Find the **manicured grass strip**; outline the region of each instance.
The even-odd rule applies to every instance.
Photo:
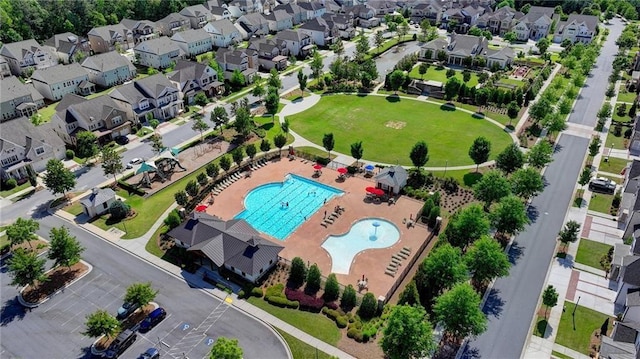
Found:
[[[637,96],[638,95],[632,92],[622,92],[622,91],[618,94],[617,101],[619,102],[623,102],[632,103],[635,99]]]
[[[628,142],[628,139],[624,138],[624,133],[626,130],[625,126],[623,128],[620,136],[616,136],[614,133],[614,127],[610,127],[609,129],[609,133],[607,137],[607,142],[605,147],[609,148],[613,147],[614,149],[618,149],[622,150],[626,149],[625,142],[629,143]]]
[[[261,298],[252,297],[247,299],[249,303],[269,313],[295,327],[327,343],[335,346],[341,337],[341,333],[334,322],[323,315],[294,309],[276,307],[270,304]]]
[[[420,140],[425,140],[429,148],[429,160],[426,167],[447,166],[469,165],[473,163],[468,155],[468,151],[476,137],[483,136],[492,142],[491,160],[511,142],[511,137],[501,128],[483,119],[475,118],[470,114],[443,106],[395,97],[344,95],[323,96],[317,105],[301,113],[287,117],[293,130],[307,139],[317,144],[322,144],[324,134],[333,133],[336,152],[349,154],[351,144],[357,141],[363,141],[364,160],[405,165],[412,165],[409,156],[412,147]]]
[[[599,165],[598,171],[602,171],[616,174],[620,174],[621,172],[627,165],[630,161],[623,159],[614,157],[610,157],[606,163],[604,155]]]
[[[575,261],[582,264],[595,268],[599,269],[603,269],[600,263],[602,256],[607,254],[608,252],[613,246],[607,244],[586,239],[582,238],[580,241]]]
[[[597,193],[593,193],[591,199],[589,203],[589,209],[601,213],[610,214],[610,210],[614,196],[609,194]]]
[[[324,359],[331,359],[332,357],[326,353],[317,349],[306,343],[292,336],[280,329],[275,328],[285,340],[291,351],[292,355],[294,359],[305,359],[309,358]]]
[[[164,224],[157,229],[148,241],[146,245],[145,246],[145,250],[151,254],[152,254],[159,258],[162,258],[165,253],[158,245],[158,241],[157,240],[160,233],[164,233],[167,229],[167,228]]]
[[[3,191],[0,191],[0,197],[7,197],[11,195],[31,187],[31,185],[29,181],[26,182],[11,189]]]
[[[612,118],[614,121],[623,122],[629,122],[633,119],[628,115],[629,108],[630,110],[631,105],[619,103],[616,103],[615,109],[614,109],[612,114]],[[622,106],[626,107],[625,108],[625,114],[621,116],[621,115],[618,114],[618,108]]]
[[[80,202],[81,201],[76,201],[71,204],[71,205],[64,208],[65,211],[76,216],[77,216],[83,213],[84,211],[83,207]]]
[[[475,172],[475,168],[471,170],[453,170],[441,171],[430,171],[437,177],[441,178],[448,177],[452,177],[456,179],[462,186],[470,188],[478,181],[482,178],[482,169],[480,169],[480,172]]]
[[[575,331],[573,323],[574,323],[572,314],[576,305],[570,302],[564,302],[566,309],[562,314],[557,333],[556,342],[561,345],[587,355],[590,353],[590,338],[594,331],[601,328],[607,319],[609,319],[608,330],[610,330],[613,324],[613,319],[604,314],[582,306],[578,305],[575,314]]]
[[[447,68],[438,69],[434,66],[430,66],[424,76],[421,76],[419,72],[419,65],[416,65],[409,74],[410,77],[417,79],[438,81],[446,84],[447,80],[448,80],[446,76]],[[475,87],[478,83],[478,77],[475,72],[471,72],[471,77],[469,81],[466,85],[469,87]],[[456,69],[456,73],[455,77],[459,79],[462,83],[463,79],[462,71]]]
[[[552,356],[561,359],[573,359],[573,358],[564,354],[560,353],[556,351],[552,351]]]

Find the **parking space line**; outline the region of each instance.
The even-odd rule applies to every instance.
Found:
[[[216,321],[220,319],[228,309],[229,305],[224,302],[220,302],[212,311],[198,326],[188,333],[166,353],[175,358],[179,358],[181,353],[184,357],[191,352],[197,345],[207,337],[206,332],[214,325]],[[194,343],[190,345],[189,343]]]

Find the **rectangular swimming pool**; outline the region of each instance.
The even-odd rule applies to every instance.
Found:
[[[257,187],[250,191],[244,202],[245,209],[233,218],[244,219],[252,225],[255,229],[280,240],[284,240],[328,201],[333,197],[342,195],[344,191],[292,174],[288,174],[283,182],[268,183]]]

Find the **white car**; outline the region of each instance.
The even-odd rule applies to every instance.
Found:
[[[129,161],[129,162],[126,166],[127,169],[131,169],[135,165],[142,163],[144,161],[140,158],[133,158],[133,159]]]

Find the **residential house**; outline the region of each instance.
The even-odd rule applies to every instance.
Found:
[[[1,117],[0,121],[2,122],[23,116],[28,118],[37,113],[37,109],[44,107],[44,103],[43,96],[34,88],[32,84],[23,84],[16,76],[10,76],[0,81],[0,107]]]
[[[589,44],[597,34],[598,30],[598,24],[599,20],[597,16],[589,15],[570,14],[567,21],[562,21],[557,24],[553,39],[554,42],[561,43],[565,40],[569,40],[573,43],[580,42],[585,44]]]
[[[189,29],[191,29],[191,24],[189,18],[181,14],[177,13],[172,13],[161,19],[156,21],[156,25],[162,35],[172,37],[175,33]]]
[[[530,39],[536,41],[548,35],[554,21],[557,21],[558,16],[554,13],[554,9],[545,7],[532,6],[527,14],[516,20],[514,25],[511,31],[515,32],[518,41],[526,41]]]
[[[193,104],[196,94],[203,92],[209,98],[224,94],[224,83],[220,82],[216,70],[205,64],[199,63],[194,61],[178,60],[174,69],[171,73],[167,74],[168,79],[178,87],[180,94],[180,98],[188,104]]]
[[[213,42],[209,33],[202,28],[198,28],[177,33],[171,37],[171,41],[175,42],[186,55],[188,57],[194,58],[198,55],[213,50]]]
[[[273,11],[283,10],[287,12],[288,14],[292,16],[292,21],[294,25],[297,25],[306,21],[307,21],[307,14],[306,10],[305,10],[295,3],[290,2],[285,4],[280,4],[273,8]]]
[[[354,21],[352,25],[359,26],[364,28],[368,28],[375,27],[380,25],[380,18],[376,16],[376,9],[367,3],[350,7],[344,8],[344,13],[351,16]]]
[[[311,37],[314,43],[318,46],[323,47],[327,47],[331,45],[338,36],[340,36],[338,29],[334,27],[329,26],[326,20],[322,18],[313,18],[300,26],[299,31]]]
[[[209,22],[203,29],[211,36],[213,46],[220,48],[226,48],[232,45],[234,45],[242,41],[242,36],[239,30],[235,27],[233,23],[227,19],[220,20]]]
[[[127,114],[109,95],[104,95],[89,99],[82,98],[76,95],[70,94],[65,97],[56,108],[56,112],[52,117],[51,121],[53,129],[64,142],[70,145],[75,145],[77,132],[88,131],[93,133],[97,137],[97,141],[102,144],[109,142],[119,136],[125,136],[131,132],[132,123]]]
[[[12,74],[19,77],[24,75],[28,75],[33,71],[39,69],[44,69],[58,64],[58,59],[52,56],[51,52],[46,50],[43,46],[39,45],[34,39],[27,40],[3,44],[0,50],[0,55],[5,59]]]
[[[4,57],[0,56],[0,79],[3,79],[9,76],[11,76],[11,70],[7,61]]]
[[[322,17],[326,22],[329,27],[337,30],[339,37],[346,40],[349,40],[356,36],[356,31],[353,25],[354,21],[353,15],[349,13],[347,14],[339,14],[325,13]]]
[[[305,58],[310,55],[312,50],[313,50],[314,46],[311,36],[301,31],[285,30],[276,34],[275,38],[280,44],[281,42],[291,55],[301,58]]]
[[[203,5],[199,4],[185,7],[179,13],[184,16],[189,20],[191,28],[194,29],[202,28],[207,23],[213,20],[213,17],[210,11]]]
[[[640,51],[638,53],[637,51],[632,62],[631,69],[634,71],[640,71]]]
[[[598,358],[607,359],[635,359],[640,358],[640,320],[625,319],[621,321],[615,321],[613,324],[613,330],[610,336],[602,335],[599,350]]]
[[[428,60],[437,60],[439,52],[446,52],[446,63],[454,65],[463,66],[465,58],[483,58],[486,62],[486,67],[493,67],[495,63],[500,68],[510,66],[515,58],[515,53],[509,46],[498,50],[489,49],[487,40],[484,36],[462,35],[451,33],[448,40],[439,38],[431,41],[422,46],[418,57]]]
[[[630,80],[628,81],[629,87],[633,86],[634,89],[636,89],[640,88],[640,71],[632,71]]]
[[[93,188],[92,193],[85,197],[80,200],[80,204],[81,204],[83,208],[83,212],[87,215],[88,218],[93,218],[108,212],[111,205],[116,199],[116,194],[111,188],[107,187],[108,188]]]
[[[481,29],[490,31],[492,34],[501,36],[510,31],[515,20],[525,15],[507,6],[495,10],[495,12],[487,12],[478,18],[476,26]]]
[[[640,156],[640,121],[636,120],[635,121],[633,127],[632,135],[629,141],[629,154],[633,156]]]
[[[410,17],[414,22],[421,23],[424,19],[429,20],[430,24],[433,26],[440,24],[443,12],[443,8],[439,1],[434,0],[427,2],[421,2],[414,5],[411,9]]]
[[[77,61],[75,59],[82,59],[90,54],[90,48],[88,40],[69,32],[65,33],[57,34],[45,41],[43,45],[45,47],[55,56],[57,56],[58,60],[66,64]]]
[[[120,24],[127,28],[132,34],[134,44],[138,44],[141,42],[156,38],[158,38],[161,34],[160,30],[154,22],[146,20],[142,20],[122,19]]]
[[[236,26],[240,26],[246,32],[248,37],[246,39],[250,38],[255,35],[256,36],[264,36],[269,34],[269,21],[260,13],[248,13],[238,18],[236,22]]]
[[[243,14],[256,13],[264,13],[264,8],[262,0],[233,0],[228,3],[229,8],[233,6],[238,8]]]
[[[88,73],[79,63],[73,63],[69,65],[60,65],[35,71],[31,77],[34,88],[41,93],[43,97],[52,101],[59,101],[67,94],[73,93],[85,96],[95,92],[95,85],[89,81]]]
[[[185,54],[178,44],[167,37],[162,37],[146,41],[139,44],[134,48],[134,53],[139,64],[145,66],[157,69],[163,69],[169,67],[176,61],[185,57]]]
[[[180,99],[179,91],[174,83],[172,83],[164,74],[156,74],[119,87],[114,90],[109,94],[120,106],[135,123],[145,122],[148,115],[159,120],[167,120],[176,117],[184,108],[183,103]]]
[[[51,130],[51,123],[46,123],[39,126],[34,126],[27,118],[23,118],[9,122],[0,123],[0,160],[1,164],[0,173],[0,177],[3,179],[13,178],[17,180],[29,177],[30,172],[40,173],[46,169],[46,163],[52,159],[58,159],[62,160],[65,156],[65,146],[62,140]]]
[[[136,68],[126,57],[116,52],[106,52],[108,53],[99,54],[86,58],[81,65],[88,74],[89,81],[103,88],[107,88],[124,83],[136,77]]]
[[[248,49],[256,51],[258,54],[258,59],[259,67],[269,72],[273,68],[279,71],[284,70],[287,66],[288,50],[283,42],[279,41],[275,39],[256,39],[251,41],[248,46]]]
[[[243,74],[246,82],[251,83],[256,75],[259,64],[258,55],[256,51],[248,49],[239,49],[235,50],[220,50],[216,52],[216,61],[221,66],[224,71],[224,80],[231,80],[234,71],[238,70]]]
[[[480,16],[484,13],[485,9],[483,7],[475,6],[467,6],[463,8],[455,7],[447,9],[442,15],[441,22],[442,20],[443,27],[459,33],[466,33],[470,27],[475,26]],[[452,23],[454,25],[452,30]]]
[[[279,261],[279,254],[284,248],[280,245],[261,237],[259,232],[243,219],[235,219],[227,221],[204,213],[195,212],[180,225],[169,232],[168,236],[174,239],[176,245],[200,256],[210,264],[212,268],[225,268],[241,276],[249,282],[255,283]]]
[[[380,18],[384,18],[384,16],[388,14],[392,14],[397,11],[402,10],[398,3],[394,1],[382,0],[369,0],[366,4],[370,6],[374,9],[376,17]]]
[[[326,8],[324,4],[318,1],[308,0],[310,1],[301,1],[303,0],[297,2],[297,5],[301,7],[306,13],[305,17],[309,20],[322,17],[326,12]]]
[[[221,19],[231,20],[232,16],[231,12],[225,7],[215,6],[217,7],[213,7],[209,8],[210,13],[211,11],[212,17],[212,21],[223,20]]]
[[[118,50],[118,51],[130,49],[134,44],[133,33],[122,24],[117,24],[113,25],[110,25],[92,28],[88,33],[88,37],[91,49],[95,53],[103,53]]]
[[[293,16],[285,11],[283,10],[276,10],[262,16],[267,20],[269,29],[270,32],[275,33],[288,29],[291,29],[293,26]]]

